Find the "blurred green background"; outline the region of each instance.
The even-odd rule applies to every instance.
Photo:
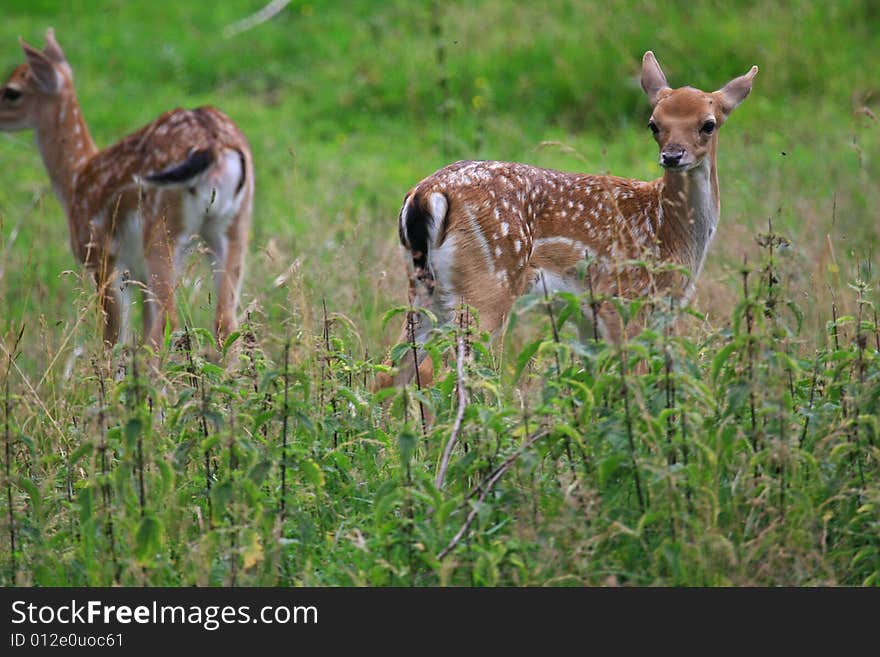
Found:
[[[405,300],[405,275],[397,243],[396,216],[406,190],[438,167],[458,159],[516,160],[542,166],[649,179],[659,175],[655,145],[646,128],[649,106],[637,83],[642,53],[653,49],[673,86],[690,85],[712,91],[757,63],[760,69],[752,94],[723,129],[720,140],[721,224],[707,261],[695,303],[712,321],[735,300],[741,262],[758,251],[753,235],[769,222],[792,240],[793,283],[824,317],[826,284],[855,276],[857,262],[874,261],[877,241],[880,86],[880,5],[874,0],[842,2],[649,2],[548,0],[538,3],[497,0],[433,2],[399,1],[292,2],[270,21],[229,37],[225,29],[262,8],[265,0],[226,0],[219,2],[4,0],[0,25],[0,67],[10,70],[23,60],[17,37],[41,46],[46,28],[52,26],[72,66],[83,111],[99,146],[105,146],[175,106],[216,105],[233,117],[249,137],[255,156],[257,195],[243,305],[254,319],[288,335],[310,324],[324,296],[330,310],[348,315],[371,353],[386,347],[394,330],[382,331],[382,313]],[[23,361],[43,369],[47,354],[96,335],[96,315],[81,312],[94,296],[69,250],[66,224],[29,134],[0,134],[0,327],[8,337],[23,323],[30,327]],[[193,262],[180,294],[184,316],[206,327],[211,321],[204,266]]]

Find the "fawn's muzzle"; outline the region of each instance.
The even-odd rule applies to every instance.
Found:
[[[685,154],[685,151],[683,147],[676,145],[669,145],[661,151],[660,164],[665,167],[676,167],[681,165]]]

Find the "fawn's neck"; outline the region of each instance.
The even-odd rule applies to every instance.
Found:
[[[687,171],[679,172],[667,170],[659,182],[662,219],[659,228],[661,251],[666,259],[679,263],[689,269],[692,281],[696,279],[701,269],[710,243],[715,233],[720,213],[720,200],[716,166],[717,136],[714,136],[707,155],[699,165]]]
[[[35,139],[56,194],[68,215],[72,203],[78,175],[89,160],[98,152],[81,112],[78,100],[72,90],[64,90],[59,97],[59,102],[46,105],[35,130]]]

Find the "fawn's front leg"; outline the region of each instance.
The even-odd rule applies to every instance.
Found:
[[[95,280],[102,319],[102,335],[105,346],[109,348],[116,344],[120,336],[123,305],[126,301],[122,292],[119,288],[114,270],[109,262],[95,273]]]
[[[147,232],[145,243],[145,262],[147,273],[147,279],[144,294],[144,333],[145,343],[154,349],[160,347],[164,339],[166,323],[170,323],[171,331],[176,328],[176,312],[174,296],[176,281],[175,244],[169,228],[170,223],[167,216],[153,224],[152,229]]]
[[[250,204],[245,202],[225,233],[219,235],[208,231],[203,231],[202,236],[209,248],[209,256],[214,282],[216,298],[216,308],[214,326],[214,332],[218,347],[222,348],[224,342],[238,327],[237,310],[244,271],[247,246],[247,232],[250,216]]]

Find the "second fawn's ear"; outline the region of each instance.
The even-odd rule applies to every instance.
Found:
[[[641,86],[647,95],[652,106],[656,105],[658,98],[660,92],[669,88],[666,78],[655,57],[652,51],[649,50],[644,53],[642,65]]]
[[[758,71],[758,66],[752,66],[749,72],[732,80],[719,90],[713,94],[720,99],[722,110],[726,118],[749,94],[752,87],[752,82]]]
[[[56,39],[53,28],[48,28],[46,34],[46,44],[43,51],[47,56],[55,62],[61,64],[67,61],[64,53]]]
[[[61,84],[61,78],[51,60],[41,51],[29,45],[21,38],[20,43],[30,68],[34,81],[39,89],[46,93],[56,93],[60,90]]]

